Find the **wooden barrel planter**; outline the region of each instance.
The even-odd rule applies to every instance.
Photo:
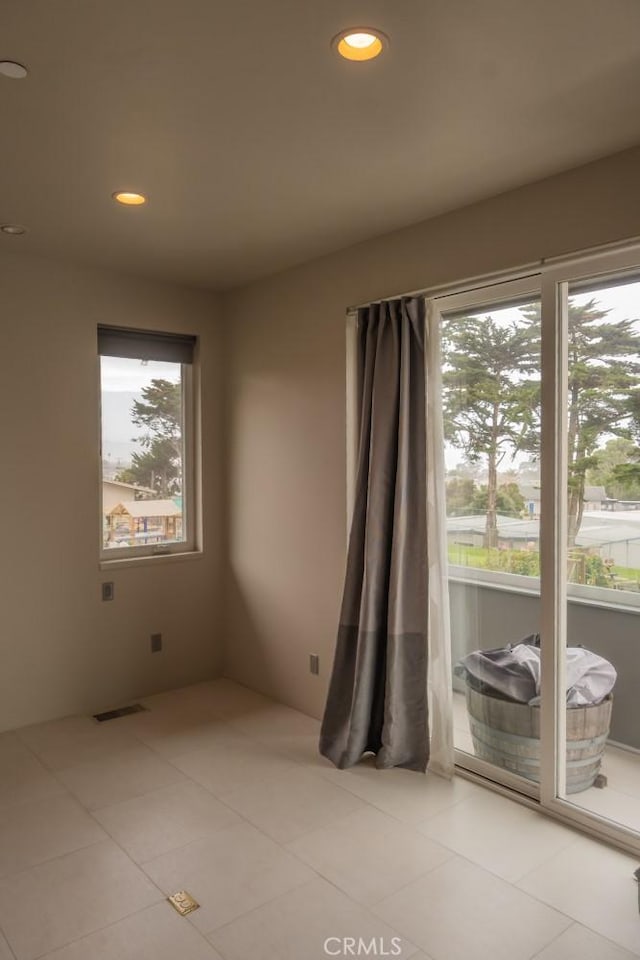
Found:
[[[502,699],[474,689],[466,683],[466,699],[470,729],[476,756],[491,763],[535,782],[540,782],[540,708]],[[600,770],[603,753],[609,733],[613,698],[609,695],[604,701],[596,705],[567,708],[567,780],[566,789],[568,794],[580,792],[592,786]]]

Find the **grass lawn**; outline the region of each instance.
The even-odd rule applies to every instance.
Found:
[[[454,565],[508,572],[535,577],[539,576],[539,571],[537,554],[533,551],[488,549],[481,547],[452,543],[448,544],[448,557],[449,563]],[[613,577],[629,582],[628,587],[637,588],[640,583],[640,570],[621,566],[613,566],[610,571]],[[612,580],[611,587],[616,585]]]

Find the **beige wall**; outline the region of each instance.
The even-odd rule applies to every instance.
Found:
[[[227,388],[228,550],[226,631],[226,673],[314,715],[321,715],[334,645],[345,556],[345,309],[347,305],[515,266],[526,262],[640,234],[639,149],[635,149],[318,260],[229,295],[224,300]],[[318,679],[308,673],[308,653],[319,653],[322,673]]]
[[[5,240],[0,256],[2,371],[0,378],[1,463],[0,538],[2,549],[0,598],[0,729],[80,711],[94,711],[125,703],[133,697],[213,676],[220,668],[219,598],[220,540],[220,362],[217,302],[209,295],[94,270],[75,268],[12,253],[21,241]],[[98,322],[185,332],[201,335],[205,553],[202,559],[101,572],[98,565],[99,527],[98,385],[96,326]],[[165,649],[155,656],[149,653],[149,633],[163,632]],[[101,603],[100,583],[108,579],[115,581],[115,601]]]

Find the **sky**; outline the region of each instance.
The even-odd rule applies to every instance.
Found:
[[[130,460],[131,454],[139,447],[133,440],[145,431],[131,423],[130,416],[133,400],[140,399],[142,389],[154,379],[164,379],[174,383],[181,382],[181,364],[155,361],[143,361],[123,358],[101,357],[102,411],[102,449],[104,458],[124,466]]]
[[[102,390],[110,392],[134,392],[138,393],[153,379],[164,379],[176,383],[180,381],[180,364],[155,361],[144,361],[111,357],[101,357],[101,370]]]

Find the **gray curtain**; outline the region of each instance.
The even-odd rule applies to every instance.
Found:
[[[359,443],[353,518],[350,533],[344,593],[333,668],[321,732],[320,752],[341,769],[356,764],[365,752],[375,752],[377,767],[403,767],[424,772],[429,758],[427,668],[428,579],[426,525],[425,400],[425,304],[422,298],[404,298],[376,304],[358,311],[357,339]]]

